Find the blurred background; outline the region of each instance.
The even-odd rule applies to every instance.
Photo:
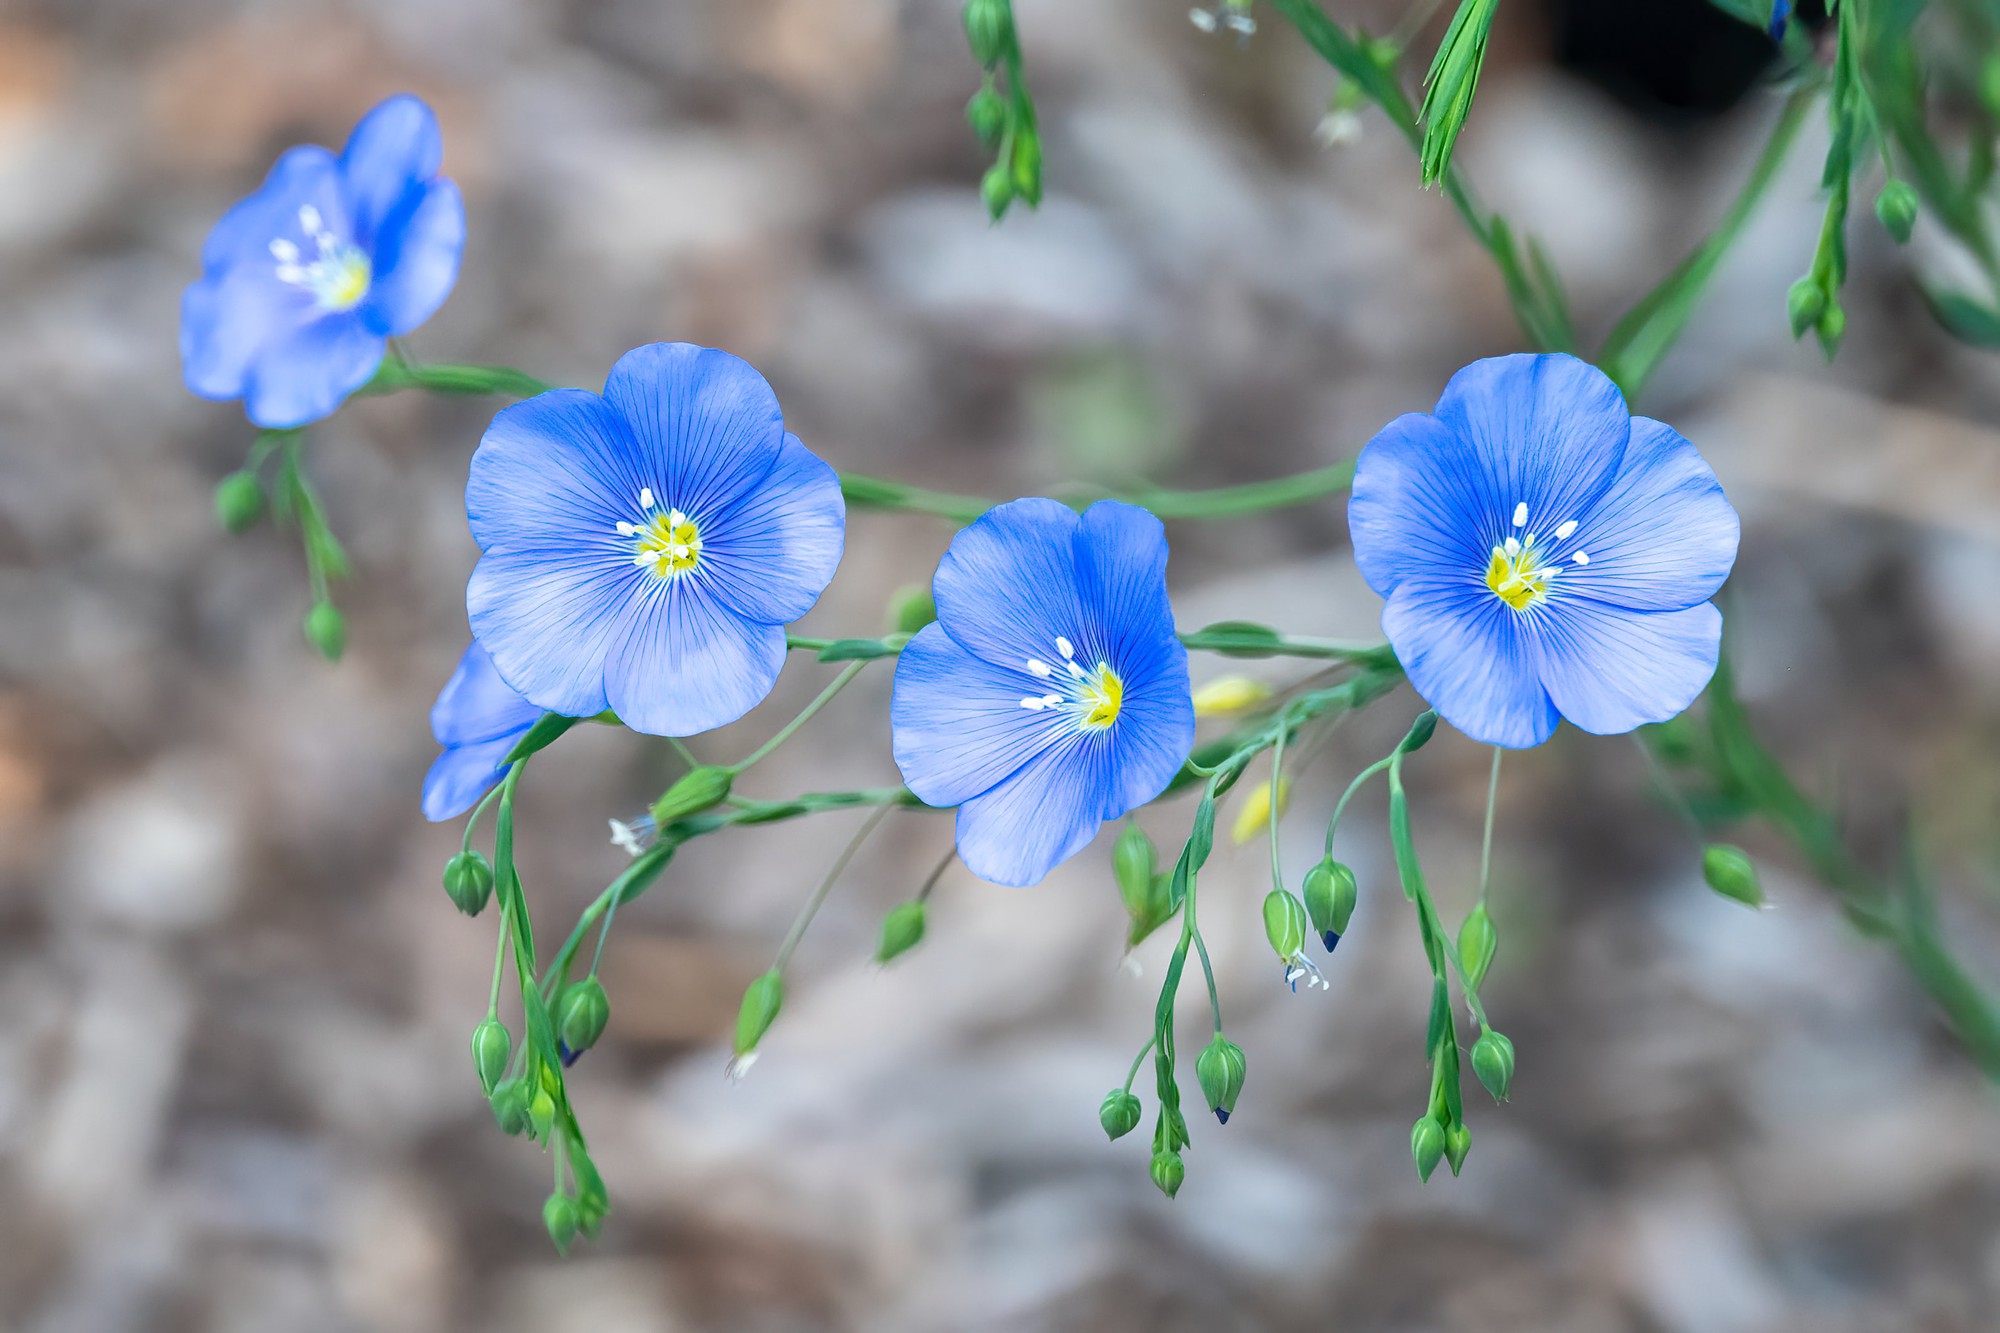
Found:
[[[1476,1143],[1462,1178],[1417,1184],[1406,1141],[1425,1094],[1426,967],[1389,863],[1377,792],[1343,834],[1363,903],[1322,992],[1287,993],[1260,931],[1264,849],[1219,849],[1202,914],[1250,1081],[1227,1130],[1200,1119],[1178,1201],[1149,1184],[1142,1134],[1107,1146],[1094,1113],[1146,1036],[1167,940],[1126,959],[1106,839],[1030,891],[945,876],[922,947],[886,971],[868,963],[879,921],[948,845],[944,817],[899,813],[862,853],[796,958],[789,1006],[744,1083],[722,1078],[735,1001],[860,815],[838,814],[702,840],[618,920],[605,965],[614,1017],[572,1083],[615,1207],[601,1238],[558,1260],[539,1225],[548,1160],[493,1127],[465,1050],[485,997],[495,921],[459,917],[437,882],[459,830],[420,819],[429,704],[465,642],[463,476],[494,402],[367,400],[310,433],[310,468],[355,559],[347,660],[329,667],[300,638],[306,580],[293,533],[219,534],[209,494],[252,437],[237,407],[195,401],[179,385],[176,306],[209,225],[292,142],[335,144],[378,97],[411,89],[437,106],[471,225],[458,291],[409,345],[420,359],[504,362],[592,388],[622,350],[663,338],[729,347],[771,377],[793,429],[833,465],[1005,498],[1080,479],[1225,485],[1349,458],[1392,415],[1427,408],[1457,366],[1521,346],[1498,280],[1378,114],[1333,145],[1316,138],[1333,77],[1273,14],[1247,45],[1196,31],[1183,0],[1018,0],[1046,143],[1046,203],[988,226],[962,103],[978,84],[951,0],[8,0],[0,12],[0,1326],[23,1333],[445,1331],[1310,1329],[1568,1333],[1876,1333],[1991,1329],[2000,1292],[2000,1109],[1894,957],[1860,939],[1776,845],[1756,842],[1775,910],[1750,913],[1702,887],[1696,842],[1655,794],[1633,744],[1572,733],[1507,763],[1495,857],[1499,951],[1486,1004],[1520,1049],[1512,1104],[1467,1093]],[[1819,228],[1817,122],[1643,402],[1705,449],[1746,520],[1729,606],[1745,695],[1777,750],[1865,836],[1918,810],[1955,948],[2000,985],[2000,373],[1930,325],[1907,271],[1950,255],[1896,250],[1857,204],[1847,341],[1834,368],[1787,334],[1784,301]],[[1552,249],[1591,342],[1718,217],[1776,112],[1764,39],[1697,3],[1508,2],[1460,156],[1485,196]],[[1351,569],[1340,502],[1240,523],[1175,526],[1171,580],[1182,625],[1256,616],[1295,632],[1374,637],[1379,606]],[[638,814],[674,770],[655,742],[586,727],[538,760],[523,789],[522,868],[546,940],[623,864],[605,821]],[[951,532],[936,519],[855,512],[843,570],[802,633],[876,634],[891,590],[927,578]],[[880,665],[750,781],[757,795],[892,781]],[[1413,764],[1420,843],[1449,916],[1471,903],[1487,754],[1445,734]],[[1399,735],[1418,706],[1405,690],[1344,729],[1297,788],[1284,840],[1292,876],[1310,866],[1333,792]],[[767,707],[693,747],[733,760],[809,698],[833,670],[796,660]],[[1339,0],[1336,16],[1387,31],[1400,6]],[[1185,836],[1185,802],[1144,816],[1163,845]],[[1188,993],[1186,1050],[1207,1022]]]

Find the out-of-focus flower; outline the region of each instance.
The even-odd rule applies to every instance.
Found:
[[[933,581],[939,619],[911,640],[899,659],[891,708],[892,751],[910,789],[932,806],[956,806],[958,855],[977,876],[1003,885],[1032,885],[1091,840],[1101,825],[1160,794],[1193,746],[1194,718],[1185,650],[1176,637],[1165,581],[1167,547],[1161,522],[1143,509],[1112,501],[1099,502],[1082,515],[1049,499],[1023,499],[997,507],[956,535]]]
[[[770,692],[786,653],[784,625],[808,611],[830,580],[843,550],[844,506],[835,472],[785,430],[777,399],[759,372],[726,352],[683,344],[653,344],[630,351],[613,366],[602,395],[568,388],[547,392],[498,412],[472,459],[466,504],[472,533],[484,553],[466,591],[471,625],[504,678],[541,709],[587,717],[611,708],[626,726],[651,735],[685,735],[716,728],[745,714]]]
[[[377,371],[389,338],[415,330],[441,306],[455,282],[465,235],[464,207],[455,183],[438,175],[443,145],[435,116],[422,100],[401,94],[379,104],[356,126],[340,156],[318,146],[297,146],[282,155],[258,190],[231,208],[212,230],[202,252],[203,274],[183,296],[180,344],[186,386],[196,395],[217,400],[243,399],[250,420],[265,428],[294,428],[327,416]]]
[[[1792,0],[1774,0],[1771,10],[1768,28],[1771,37],[1780,40],[1784,37],[1793,6]]]
[[[1522,749],[1546,741],[1562,716],[1586,731],[1609,735],[1670,718],[1687,707],[1711,678],[1717,661],[1722,617],[1709,600],[1731,571],[1739,537],[1738,517],[1692,444],[1663,423],[1630,415],[1616,386],[1600,371],[1569,355],[1517,355],[1477,361],[1454,376],[1432,415],[1408,414],[1390,423],[1362,450],[1348,515],[1357,563],[1369,585],[1387,600],[1382,626],[1415,688],[1447,721],[1480,742]]]
[[[431,709],[433,737],[445,749],[428,771],[423,786],[423,809],[427,818],[436,822],[453,818],[470,809],[505,773],[504,759],[544,711],[524,699],[502,680],[485,650],[476,641],[469,645]]]

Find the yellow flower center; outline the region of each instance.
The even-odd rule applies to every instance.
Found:
[[[339,239],[312,204],[300,207],[297,220],[311,248],[310,253],[288,238],[273,239],[268,246],[276,265],[275,273],[282,282],[309,290],[320,309],[330,312],[346,311],[358,305],[368,293],[372,280],[372,263],[366,251]]]
[[[1077,728],[1096,731],[1106,729],[1115,724],[1122,710],[1123,680],[1105,661],[1088,670],[1075,660],[1075,647],[1065,636],[1055,639],[1060,668],[1038,658],[1026,658],[1025,667],[1033,677],[1058,685],[1058,689],[1025,696],[1019,701],[1023,708],[1032,711],[1059,710],[1068,716]]]
[[[614,526],[620,536],[632,539],[632,563],[660,579],[673,578],[692,570],[699,564],[702,546],[699,526],[692,517],[673,507],[658,507],[651,488],[643,488],[638,499],[643,518],[640,523],[620,522]]]
[[[1509,535],[1492,548],[1485,574],[1485,583],[1492,593],[1514,611],[1523,612],[1547,600],[1553,585],[1565,569],[1565,557],[1557,550],[1577,533],[1578,523],[1568,519],[1554,529],[1554,542],[1544,545],[1533,530],[1521,536]],[[1528,521],[1528,506],[1522,501],[1513,510],[1512,527],[1524,531]],[[1580,548],[1569,551],[1566,560],[1581,569],[1589,564],[1590,556]]]
[[[1085,708],[1082,724],[1086,729],[1104,729],[1114,724],[1118,718],[1122,707],[1123,686],[1121,678],[1104,663],[1099,663],[1080,691],[1079,706]]]

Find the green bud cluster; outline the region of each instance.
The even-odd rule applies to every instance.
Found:
[[[962,13],[968,46],[985,73],[982,84],[966,105],[966,121],[983,147],[996,156],[981,180],[980,193],[990,216],[997,222],[1017,198],[1034,207],[1040,203],[1042,155],[1034,106],[1022,77],[1022,57],[1016,34],[1010,0],[967,0]],[[995,80],[1004,72],[1006,92],[1002,93]]]
[[[1899,245],[1907,243],[1912,235],[1919,209],[1919,197],[1914,187],[1907,181],[1891,177],[1875,199],[1876,217]]]

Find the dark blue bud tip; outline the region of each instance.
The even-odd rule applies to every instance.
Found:
[[[1337,932],[1330,930],[1323,932],[1323,940],[1324,948],[1329,954],[1333,953],[1342,936]]]
[[[1773,39],[1780,40],[1784,37],[1792,5],[1792,0],[1775,0],[1772,9],[1768,28],[1769,34]]]
[[[1230,1112],[1224,1108],[1216,1107],[1214,1112],[1219,1124],[1227,1125],[1230,1117]]]
[[[582,1052],[571,1050],[566,1043],[559,1038],[558,1045],[558,1050],[560,1061],[564,1068],[568,1068],[574,1065]]]

